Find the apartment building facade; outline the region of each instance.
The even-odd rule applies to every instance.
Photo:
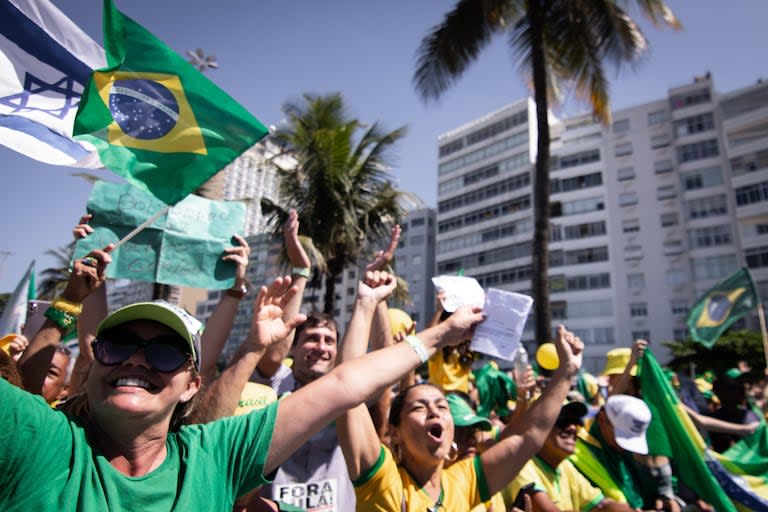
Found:
[[[553,324],[564,323],[586,341],[585,367],[593,372],[602,369],[605,351],[618,346],[629,346],[634,338],[650,339],[654,353],[663,360],[667,355],[660,342],[685,338],[687,311],[704,291],[747,264],[764,294],[768,284],[768,84],[761,83],[725,94],[717,94],[710,75],[695,78],[692,83],[671,89],[656,101],[615,111],[613,125],[601,126],[588,115],[559,120],[551,115],[551,194],[550,281]],[[534,104],[529,97],[442,135],[439,139],[437,239],[437,275],[460,272],[478,279],[482,286],[530,293],[533,173],[536,139]],[[530,319],[523,333],[524,343],[535,346]]]

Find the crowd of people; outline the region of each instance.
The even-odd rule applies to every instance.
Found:
[[[372,259],[359,282],[352,315],[344,330],[329,315],[301,310],[311,262],[299,241],[299,218],[293,211],[284,226],[284,242],[292,272],[252,291],[246,277],[250,249],[242,237],[221,257],[236,266],[234,287],[225,291],[205,326],[180,307],[161,301],[132,304],[108,315],[104,282],[112,245],[74,261],[67,286],[46,312],[42,326],[29,340],[12,332],[0,353],[0,496],[0,511],[54,510],[415,511],[421,512],[599,510],[713,510],[712,506],[680,481],[675,461],[654,451],[645,438],[652,418],[636,374],[647,343],[641,340],[607,353],[604,371],[597,377],[582,370],[583,342],[561,325],[554,341],[559,366],[552,370],[506,371],[470,352],[469,341],[484,318],[481,308],[465,305],[448,314],[440,307],[424,330],[415,333],[415,324],[393,333],[386,304],[397,286],[390,267],[401,230],[394,226],[389,246]],[[684,387],[679,376],[669,374],[687,411],[716,451],[723,451],[764,422],[762,387],[747,388],[742,367],[699,379]],[[231,330],[239,303],[248,292],[256,294],[250,332],[222,370],[216,364]],[[59,342],[76,327],[79,350],[76,358]],[[76,237],[89,236],[88,216],[74,230]]]

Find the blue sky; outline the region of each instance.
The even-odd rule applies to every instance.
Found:
[[[221,68],[209,72],[209,77],[267,125],[281,122],[281,105],[308,92],[318,94],[341,91],[353,115],[366,122],[380,121],[389,130],[407,124],[408,135],[396,148],[393,175],[401,189],[417,193],[432,207],[436,202],[437,135],[524,97],[528,89],[516,70],[504,37],[496,39],[464,76],[438,103],[422,104],[411,84],[415,52],[422,37],[455,3],[447,0],[391,0],[387,2],[294,0],[289,2],[252,0],[115,0],[116,6],[180,53],[199,47],[216,56]],[[613,107],[621,109],[665,96],[668,88],[688,83],[695,76],[711,70],[718,91],[731,91],[768,77],[765,50],[768,46],[768,3],[764,0],[671,0],[667,2],[684,24],[683,31],[657,30],[642,23],[652,48],[637,66],[609,72]],[[55,263],[43,253],[71,241],[71,229],[84,212],[91,184],[71,176],[77,169],[46,166],[0,146],[0,167],[4,176],[0,197],[6,215],[0,231],[0,292],[12,291],[31,260],[36,258],[38,273]],[[100,0],[58,1],[53,2],[98,42],[102,43]],[[586,108],[569,100],[557,114],[563,115],[581,112]],[[3,251],[12,252],[3,262]]]

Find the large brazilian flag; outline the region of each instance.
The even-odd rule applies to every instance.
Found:
[[[268,133],[268,129],[232,98],[216,86],[194,67],[144,28],[116,9],[111,0],[104,0],[104,44],[108,67],[94,71],[84,92],[75,121],[74,135],[95,145],[103,164],[133,184],[151,193],[167,204],[176,204]]]
[[[710,289],[692,308],[687,319],[687,323],[692,339],[711,348],[723,332],[732,324],[757,306],[759,302],[759,295],[754,281],[748,268],[744,267],[724,281]]]

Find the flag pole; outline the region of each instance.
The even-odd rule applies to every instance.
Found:
[[[765,315],[762,302],[757,303],[757,310],[761,331],[763,343],[764,351],[764,356],[766,360],[766,368],[768,373],[768,331],[766,328],[766,324]]]
[[[160,217],[171,209],[171,205],[168,205],[131,231],[114,245],[113,250],[117,249],[131,239],[148,226],[154,222]]]

